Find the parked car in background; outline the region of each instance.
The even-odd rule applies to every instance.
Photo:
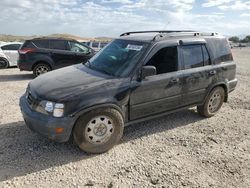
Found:
[[[25,41],[19,50],[19,55],[18,66],[21,71],[33,71],[34,76],[38,76],[45,73],[55,69],[61,68],[63,67],[80,63],[84,63],[95,54],[94,50],[87,46],[82,44],[75,40],[59,38],[36,38],[34,39]]]
[[[119,38],[114,40],[105,48],[86,63],[68,67],[41,76],[30,82],[25,93],[20,100],[21,110],[26,123],[29,128],[51,139],[61,142],[65,142],[72,136],[81,149],[90,153],[101,153],[110,149],[121,139],[125,125],[154,118],[184,109],[196,106],[199,114],[205,117],[210,117],[215,115],[224,103],[228,101],[229,93],[233,91],[237,85],[236,72],[236,64],[233,59],[230,47],[226,38],[215,33],[204,33],[184,31],[145,31],[143,32],[130,32],[122,34]]]
[[[109,43],[110,42],[98,42],[93,41],[89,42],[83,42],[81,43],[90,47],[96,51],[99,51]]]
[[[16,66],[17,64],[18,54],[18,50],[22,44],[23,43],[17,42],[10,42],[8,43],[1,43],[0,46],[0,68],[7,68],[12,66]]]

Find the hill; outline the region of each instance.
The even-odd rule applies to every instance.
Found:
[[[64,38],[68,38],[77,40],[81,42],[84,41],[108,41],[112,40],[112,38],[102,37],[92,38],[84,37],[68,34],[53,34],[44,36],[42,35],[24,36],[18,36],[12,35],[0,34],[0,41],[8,42],[19,41],[21,42],[26,40],[38,37],[49,37]]]

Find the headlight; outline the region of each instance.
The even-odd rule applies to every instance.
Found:
[[[64,113],[64,104],[60,103],[56,103],[49,101],[41,101],[37,109],[38,112],[39,110],[39,112],[52,115],[52,113],[54,117],[62,117]]]
[[[62,117],[64,113],[64,104],[59,103],[55,103],[53,114],[54,117]]]

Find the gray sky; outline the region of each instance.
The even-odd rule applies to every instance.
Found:
[[[250,34],[250,1],[238,0],[153,0],[95,0],[93,1],[83,0],[1,0],[0,5],[1,9],[0,14],[0,34],[27,35],[45,35],[55,33],[67,33],[76,35],[89,37],[104,36],[116,36],[125,31],[140,30],[147,30],[166,29],[170,30],[181,29],[189,29],[203,31],[216,31],[228,35],[233,35]]]

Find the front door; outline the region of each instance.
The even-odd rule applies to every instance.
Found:
[[[177,45],[172,47],[163,47],[157,50],[156,51],[147,62],[145,66],[150,65],[156,67],[157,73],[156,75],[147,77],[141,81],[136,80],[132,81],[132,90],[130,98],[130,120],[134,120],[136,119],[158,114],[164,112],[178,108],[181,104],[182,94],[182,74],[179,70],[179,60],[178,49]]]

